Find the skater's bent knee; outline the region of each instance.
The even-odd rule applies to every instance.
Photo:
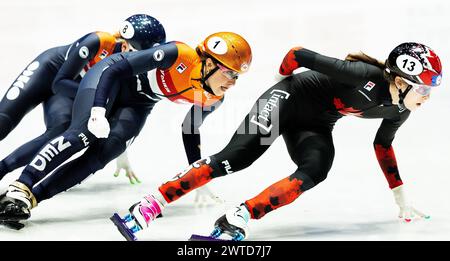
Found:
[[[12,123],[10,118],[8,115],[1,113],[0,114],[0,140],[2,140],[9,134],[12,129]]]
[[[98,153],[98,161],[105,166],[107,164],[114,159],[124,152],[126,149],[126,142],[123,138],[116,135],[110,135],[107,140],[103,140],[99,142]]]
[[[70,126],[70,122],[65,122],[49,128],[48,127],[44,135],[50,139],[51,139],[63,133]]]
[[[302,192],[306,191],[312,188],[318,184],[307,174],[301,171],[297,171],[290,176],[291,177],[302,181],[302,184],[300,188]]]

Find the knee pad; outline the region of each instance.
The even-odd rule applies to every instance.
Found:
[[[8,115],[1,113],[0,114],[0,140],[3,140],[11,131],[13,127],[10,117]]]

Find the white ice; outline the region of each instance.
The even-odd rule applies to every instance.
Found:
[[[273,77],[285,52],[294,46],[303,46],[326,55],[343,58],[349,52],[361,50],[380,59],[385,59],[392,48],[401,42],[412,41],[422,42],[430,46],[440,55],[444,68],[442,86],[433,91],[431,100],[411,116],[398,132],[394,145],[401,174],[410,199],[416,208],[430,215],[431,219],[408,224],[399,223],[396,217],[398,210],[373,152],[372,143],[380,121],[347,117],[337,123],[334,133],[336,155],[332,169],[324,182],[304,194],[292,204],[271,213],[260,220],[250,222],[251,233],[249,240],[450,240],[450,175],[449,171],[450,97],[449,76],[450,56],[450,3],[444,0],[358,1],[354,0],[278,1],[246,0],[210,1],[203,0],[101,1],[14,0],[0,2],[0,22],[2,29],[0,69],[0,95],[2,96],[15,78],[36,55],[50,47],[68,44],[87,32],[97,30],[114,31],[121,20],[135,13],[147,13],[156,17],[164,24],[169,40],[178,40],[194,46],[210,33],[226,30],[239,33],[247,38],[253,49],[254,59],[249,73],[241,76],[236,86],[228,92],[224,105],[209,117],[202,128],[202,147],[204,156],[218,152],[226,143],[257,97],[274,83]],[[181,122],[189,107],[161,101],[153,111],[140,135],[129,150],[134,169],[144,183],[131,186],[125,177],[113,178],[114,164],[110,164],[82,184],[39,205],[21,231],[14,231],[0,226],[0,240],[123,240],[108,218],[115,211],[124,214],[130,205],[187,166],[181,139]],[[166,208],[166,215],[137,236],[143,240],[186,240],[192,233],[203,234],[209,233],[215,220],[229,207],[256,195],[269,185],[291,174],[296,169],[287,153],[283,140],[279,139],[260,159],[247,169],[211,182],[209,187],[228,203],[222,205],[200,208],[193,206],[194,192]],[[42,133],[44,129],[41,106],[28,114],[21,123],[0,145],[0,158],[4,157],[24,142]],[[17,169],[0,182],[1,191],[21,173]]]

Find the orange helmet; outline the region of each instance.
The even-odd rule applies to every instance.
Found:
[[[229,32],[219,32],[213,34],[209,36],[202,42],[198,46],[199,50],[203,53],[205,53],[219,62],[230,69],[239,73],[243,73],[248,70],[252,60],[252,54],[251,49],[249,45],[245,39],[239,35],[235,33]]]

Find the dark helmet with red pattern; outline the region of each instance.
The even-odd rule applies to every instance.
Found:
[[[432,87],[440,85],[442,76],[442,66],[438,56],[431,48],[419,43],[409,42],[407,43],[403,43],[392,50],[386,62],[387,72],[392,74],[392,72],[414,84]]]

